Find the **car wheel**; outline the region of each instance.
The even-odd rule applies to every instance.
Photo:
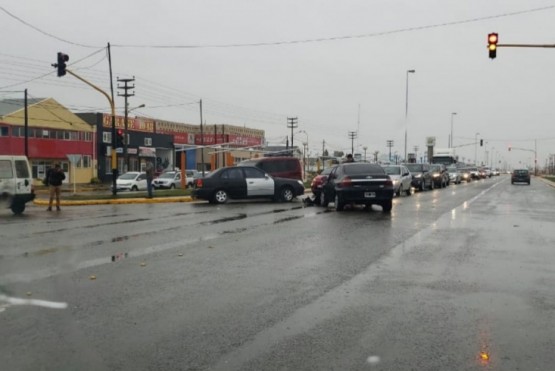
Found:
[[[342,211],[344,208],[344,203],[343,199],[340,194],[336,193],[335,200],[335,207],[336,211]]]
[[[528,181],[527,184],[530,185],[530,181]]]
[[[21,202],[14,202],[10,207],[13,213],[17,215],[22,214],[25,209],[25,203]]]
[[[433,179],[430,183],[430,187],[429,188],[430,190],[434,190],[435,186]]]
[[[398,197],[400,197],[401,193],[405,192],[403,190],[402,184],[401,186],[400,184],[399,188],[395,194]]]
[[[388,201],[384,201],[384,203],[382,205],[383,212],[390,212],[392,209],[392,200],[386,200]]]
[[[170,186],[170,189],[175,189],[175,184],[172,183]]]
[[[323,190],[320,194],[320,205],[324,207],[327,207],[329,203],[329,201],[326,196],[324,191]]]
[[[420,183],[419,189],[421,192],[425,190],[424,181]]]
[[[286,187],[281,188],[280,193],[280,200],[283,202],[290,202],[293,200],[294,196],[293,190],[289,187],[286,186]]]
[[[135,185],[129,190],[134,191],[138,191],[138,187]]]
[[[412,187],[408,186],[410,187],[405,191],[406,196],[411,196],[412,194]]]
[[[223,204],[227,202],[228,200],[228,195],[226,191],[222,189],[215,191],[213,198],[214,202],[214,203],[221,204]]]

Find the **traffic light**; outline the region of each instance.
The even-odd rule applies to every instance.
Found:
[[[495,59],[496,57],[497,46],[498,40],[498,34],[496,33],[491,33],[489,34],[488,35],[488,42],[489,58],[491,59]]]
[[[483,146],[483,139],[480,139],[480,146]]]
[[[124,137],[124,133],[122,129],[118,129],[116,133],[116,148],[120,148],[124,147],[124,142],[125,144]]]
[[[66,63],[69,59],[69,55],[59,52],[57,54],[57,64],[55,65],[57,68],[57,76],[60,77],[65,75],[66,73],[66,67],[67,67]]]

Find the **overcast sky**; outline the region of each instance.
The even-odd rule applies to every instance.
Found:
[[[267,139],[274,144],[288,136],[287,117],[298,117],[298,126],[295,141],[308,139],[311,153],[321,152],[324,139],[329,150],[350,151],[349,131],[358,131],[354,152],[388,152],[386,140],[394,140],[393,152],[404,155],[404,137],[407,130],[409,153],[418,145],[420,157],[428,137],[436,137],[436,147],[447,147],[453,118],[454,143],[460,156],[473,162],[475,155],[474,138],[483,139],[486,146],[477,148],[478,161],[483,161],[486,149],[495,161],[506,161],[514,166],[533,163],[535,139],[537,143],[539,165],[543,166],[548,155],[555,152],[555,48],[499,48],[495,61],[487,58],[487,33],[498,32],[500,43],[555,44],[555,0],[340,0],[157,0],[94,0],[1,0],[0,5],[0,31],[3,36],[0,57],[0,98],[23,96],[18,91],[27,88],[31,97],[51,97],[74,111],[110,111],[105,97],[69,75],[58,78],[50,64],[55,62],[58,50],[70,55],[69,68],[109,92],[110,86],[106,46],[110,42],[114,78],[136,77],[134,94],[129,106],[147,105],[133,113],[159,119],[199,124],[199,99],[203,100],[205,123],[245,125],[265,130]],[[408,76],[408,116],[405,120],[407,71],[411,68],[417,72]],[[124,98],[116,98],[117,112],[123,112]]]

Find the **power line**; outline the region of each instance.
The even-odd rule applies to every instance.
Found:
[[[253,47],[274,46],[324,42],[354,39],[379,37],[389,35],[445,27],[478,22],[495,19],[515,16],[554,9],[555,5],[550,5],[542,7],[487,16],[471,18],[462,20],[425,25],[371,33],[337,36],[308,39],[290,40],[269,42],[249,43],[215,44],[183,45],[163,45],[131,44],[111,44],[112,47],[126,48],[185,49],[218,48]],[[42,30],[18,17],[0,5],[0,10],[25,25],[44,35],[69,44],[89,48],[100,48],[100,46],[94,46],[66,40]]]

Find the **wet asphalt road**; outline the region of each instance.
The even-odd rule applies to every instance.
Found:
[[[22,217],[14,217],[7,211],[0,214],[0,294],[68,303],[68,309],[0,305],[0,365],[6,370],[551,370],[555,362],[555,189],[534,178],[531,186],[511,185],[506,176],[395,199],[392,214],[383,214],[378,206],[371,212],[360,209],[337,212],[299,203],[241,202],[218,206],[198,203],[85,206],[66,207],[59,213],[47,213],[42,207],[30,206]]]

